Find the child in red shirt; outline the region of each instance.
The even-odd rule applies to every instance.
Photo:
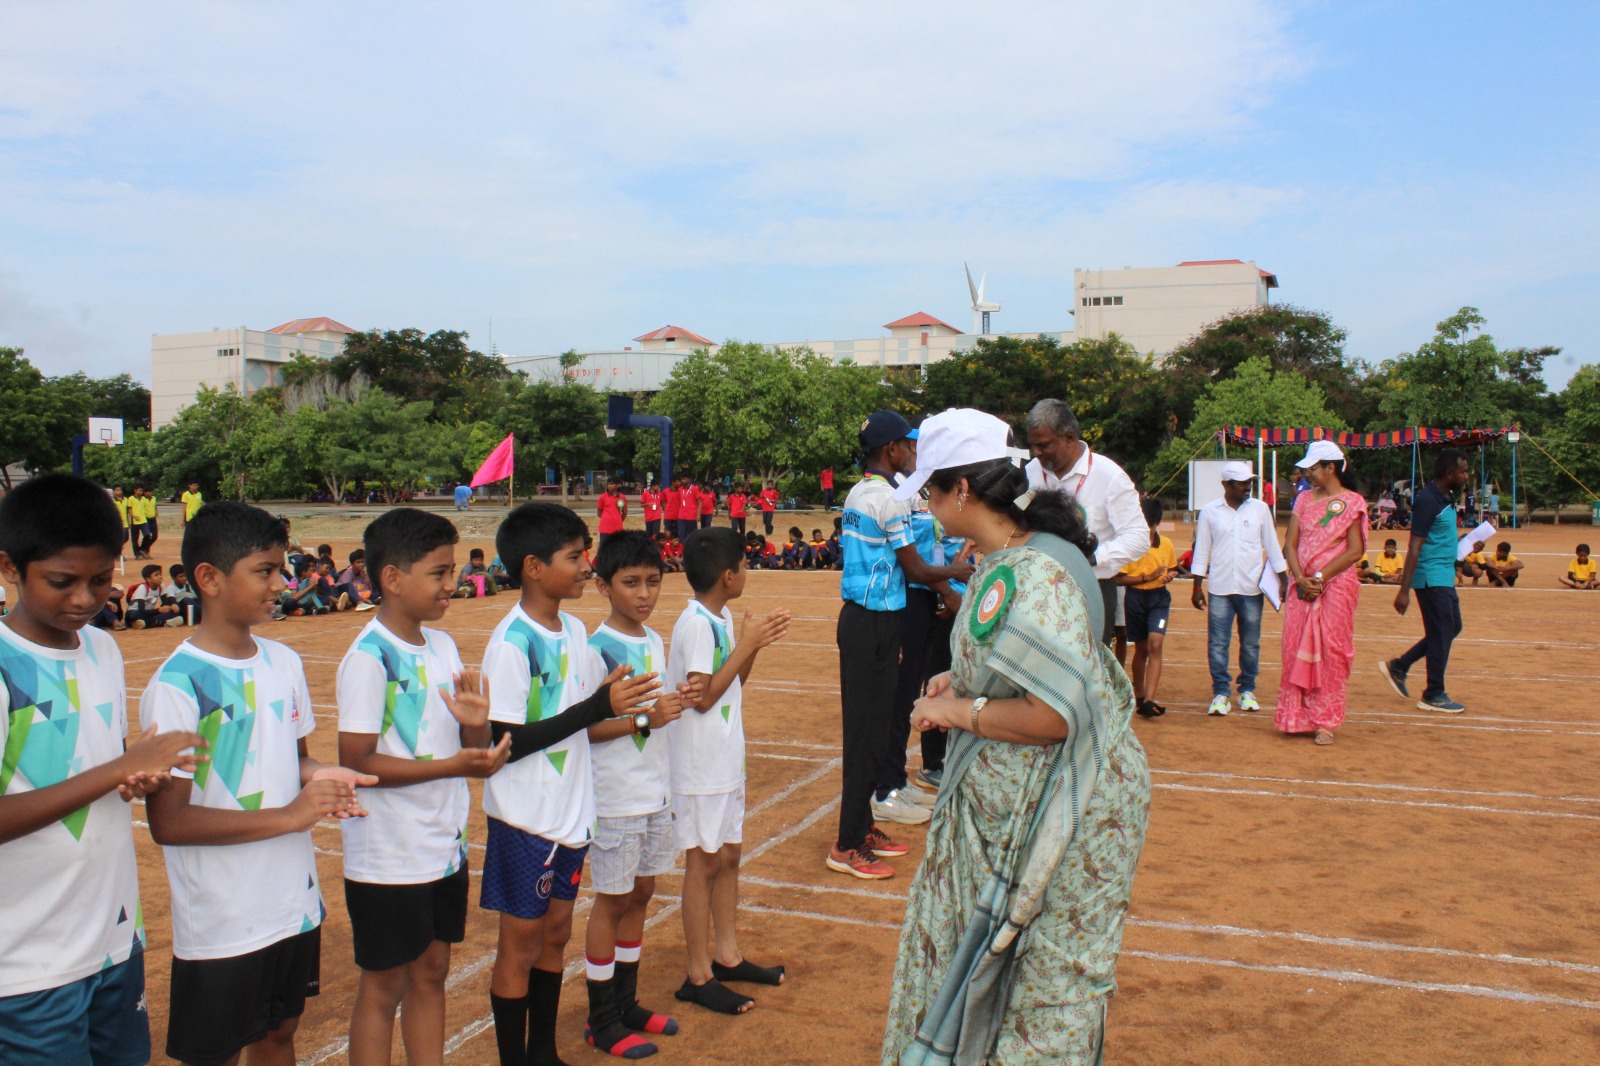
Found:
[[[735,485],[729,495],[727,500],[729,517],[732,529],[741,535],[745,533],[748,500],[747,487],[742,485]]]
[[[662,493],[653,486],[647,485],[641,494],[641,501],[646,533],[654,539],[661,529],[661,520],[663,516]]]
[[[698,497],[700,520],[700,528],[709,528],[715,515],[717,502],[717,495],[715,491],[709,484],[699,486]]]
[[[665,522],[664,530],[668,533],[677,533],[680,514],[681,477],[675,477],[661,491],[662,511]]]
[[[620,493],[620,483],[615,477],[607,480],[605,492],[600,496],[597,502],[599,545],[603,549],[609,537],[623,531],[627,505],[626,498]]]
[[[679,492],[679,507],[678,538],[680,542],[686,540],[696,527],[696,521],[699,510],[699,492],[695,483],[686,477]]]
[[[762,514],[766,535],[770,537],[773,531],[774,514],[779,498],[778,493],[772,480],[766,480],[764,488],[758,496],[758,501]]]

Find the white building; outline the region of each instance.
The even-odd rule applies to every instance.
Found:
[[[1098,340],[1115,331],[1140,351],[1162,358],[1207,326],[1232,313],[1267,306],[1269,290],[1279,287],[1276,276],[1250,262],[1235,260],[1186,261],[1170,268],[1125,268],[1118,270],[1074,270],[1074,311],[1077,337]]]
[[[259,389],[278,384],[277,367],[299,353],[329,359],[343,352],[345,336],[356,331],[330,318],[297,319],[264,332],[241,327],[186,334],[152,335],[151,355],[152,430],[170,423],[180,409],[192,401],[202,385],[220,389],[231,383],[247,397]]]

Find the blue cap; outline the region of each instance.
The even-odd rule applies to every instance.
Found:
[[[890,410],[879,410],[871,413],[863,424],[858,435],[858,441],[863,453],[874,451],[897,440],[909,438],[914,432],[910,424],[902,415]]]

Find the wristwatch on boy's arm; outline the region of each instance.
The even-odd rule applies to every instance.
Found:
[[[649,737],[651,732],[649,714],[642,712],[631,715],[632,726],[634,734],[638,735],[645,738]]]

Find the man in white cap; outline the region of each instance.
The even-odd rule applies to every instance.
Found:
[[[1088,529],[1098,539],[1093,565],[1103,599],[1105,624],[1101,642],[1110,644],[1113,640],[1117,599],[1115,578],[1124,566],[1142,557],[1150,545],[1150,533],[1143,516],[1138,492],[1126,472],[1107,456],[1095,454],[1081,438],[1079,425],[1069,406],[1059,399],[1039,400],[1027,414],[1027,440],[1035,457],[1026,466],[1031,489],[1060,488],[1071,494],[1084,509]]]
[[[1213,693],[1207,714],[1219,716],[1228,714],[1231,707],[1229,669],[1232,631],[1236,622],[1240,640],[1238,687],[1240,709],[1251,713],[1261,710],[1255,691],[1259,665],[1259,644],[1263,603],[1261,584],[1264,566],[1277,575],[1280,604],[1287,591],[1287,565],[1278,542],[1273,514],[1264,502],[1249,496],[1255,474],[1249,462],[1229,461],[1221,471],[1223,496],[1206,505],[1198,513],[1191,570],[1194,576],[1192,606],[1208,612],[1208,657]],[[1210,581],[1209,597],[1204,586]]]

